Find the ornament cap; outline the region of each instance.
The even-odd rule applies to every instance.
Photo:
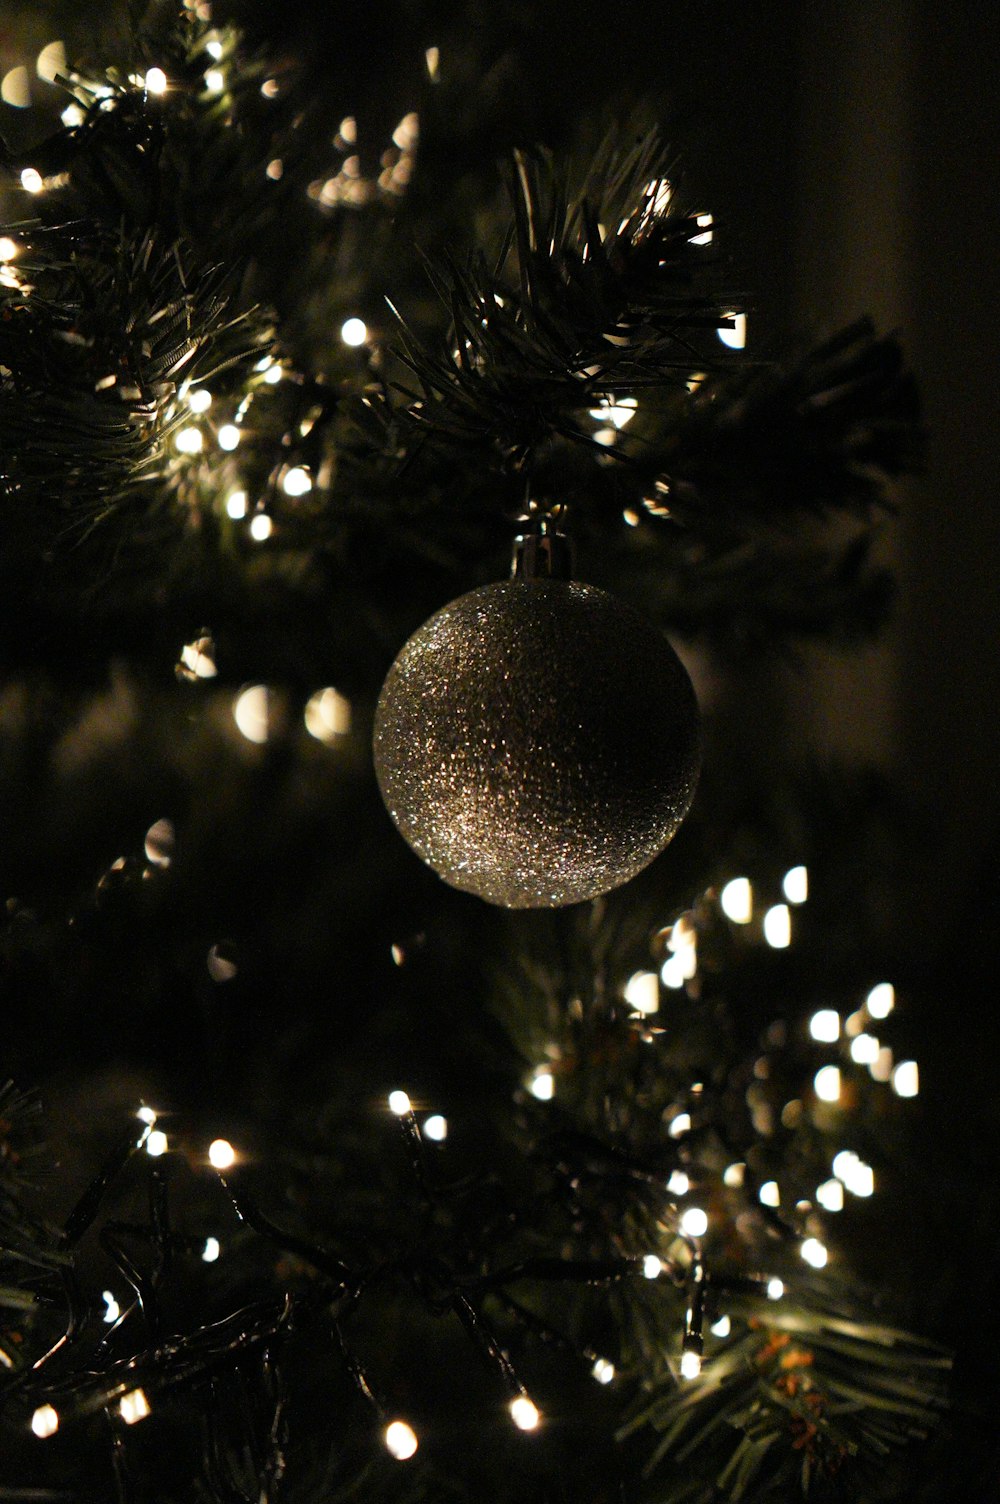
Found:
[[[548,579],[571,580],[573,572],[573,549],[571,539],[566,535],[555,530],[547,519],[542,519],[535,529],[515,537],[511,573],[511,577],[517,579]]]

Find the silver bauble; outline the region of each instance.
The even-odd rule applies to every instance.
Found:
[[[507,908],[556,907],[588,900],[630,880],[667,845],[690,806],[698,774],[698,707],[687,673],[665,638],[629,606],[593,586],[564,580],[517,578],[476,589],[441,609],[408,640],[389,671],[377,705],[374,734],[375,769],[388,811],[407,842],[447,883]]]

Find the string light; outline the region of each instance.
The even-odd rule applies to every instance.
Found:
[[[839,1068],[835,1065],[828,1065],[821,1068],[814,1077],[814,1088],[816,1095],[821,1101],[829,1103],[839,1102],[841,1089],[841,1076]]]
[[[657,1279],[663,1270],[663,1266],[662,1262],[658,1256],[652,1253],[644,1256],[643,1261],[643,1274],[645,1278],[652,1280]]]
[[[154,1109],[144,1105],[137,1110],[136,1117],[141,1121],[151,1127],[157,1122],[157,1115]]]
[[[869,1015],[873,1019],[882,1020],[889,1016],[895,1005],[895,990],[891,983],[883,982],[872,988],[867,997],[865,1005]]]
[[[103,1321],[108,1324],[111,1324],[118,1320],[121,1313],[119,1303],[113,1292],[109,1290],[102,1291],[102,1298],[105,1303],[105,1311],[103,1317]]]
[[[229,1141],[220,1138],[213,1141],[210,1145],[208,1151],[208,1159],[213,1168],[221,1171],[231,1168],[236,1160],[236,1152],[232,1145]]]
[[[185,399],[190,410],[197,414],[202,414],[208,411],[212,404],[212,394],[207,388],[203,387],[189,389]]]
[[[307,469],[300,466],[289,468],[282,480],[282,490],[291,497],[300,497],[311,491],[313,483],[312,478]]]
[[[616,1370],[612,1362],[605,1358],[599,1356],[592,1366],[591,1373],[595,1380],[602,1385],[610,1384],[614,1379]]]
[[[147,1135],[145,1143],[146,1152],[152,1157],[160,1157],[166,1153],[169,1147],[167,1135],[162,1130],[154,1129]]]
[[[235,700],[233,711],[234,719],[238,729],[246,739],[256,744],[263,744],[268,740],[270,717],[270,694],[265,685],[253,685],[242,691]]]
[[[273,364],[266,369],[263,375],[263,379],[268,383],[274,385],[279,384],[283,377],[283,368],[278,364]]]
[[[204,1246],[201,1256],[202,1261],[206,1263],[211,1263],[215,1262],[219,1259],[221,1251],[221,1246],[219,1240],[213,1236],[209,1236],[206,1240]]]
[[[172,860],[175,841],[174,826],[170,820],[165,818],[157,821],[148,829],[144,842],[144,852],[148,860],[152,865],[165,868],[170,866]]]
[[[808,874],[807,869],[803,864],[790,869],[785,875],[782,882],[782,891],[789,902],[797,905],[805,903],[808,897]]]
[[[844,1201],[844,1187],[840,1179],[832,1178],[821,1184],[816,1191],[816,1200],[823,1209],[830,1212],[837,1212],[843,1209]]]
[[[776,949],[787,948],[791,942],[791,929],[790,910],[786,904],[772,906],[766,913],[763,922],[764,937],[768,945]]]
[[[690,1237],[702,1237],[708,1229],[709,1221],[707,1214],[701,1207],[691,1206],[685,1210],[680,1220],[681,1230]]]
[[[891,1081],[893,1089],[897,1095],[903,1098],[912,1098],[917,1096],[919,1091],[919,1070],[916,1060],[904,1060],[899,1063],[892,1072]]]
[[[232,452],[238,447],[241,437],[241,430],[234,424],[225,424],[218,430],[217,439],[219,447],[228,452]]]
[[[68,128],[74,128],[82,125],[86,117],[83,109],[75,103],[71,103],[62,111],[60,117],[63,124]]]
[[[413,1111],[411,1101],[407,1093],[401,1089],[395,1089],[389,1093],[387,1100],[389,1109],[394,1115],[402,1117]]]
[[[225,87],[225,75],[220,69],[208,69],[205,74],[205,86],[207,91],[211,93],[222,93]]]
[[[785,1287],[783,1281],[779,1278],[773,1277],[768,1280],[766,1288],[767,1298],[773,1301],[777,1301],[781,1299],[785,1292]]]
[[[751,883],[746,877],[737,877],[726,883],[720,894],[720,905],[725,915],[733,922],[739,924],[746,924],[751,921],[753,911]]]
[[[727,1315],[724,1315],[715,1322],[710,1327],[711,1332],[717,1337],[724,1339],[730,1335],[732,1328],[731,1318]]]
[[[31,104],[30,78],[26,66],[19,65],[7,72],[0,83],[0,98],[5,103],[15,108],[29,108]]]
[[[800,1254],[804,1261],[817,1270],[823,1268],[828,1263],[828,1250],[817,1238],[807,1238],[800,1247]]]
[[[759,1199],[762,1204],[772,1208],[780,1207],[780,1189],[777,1182],[772,1179],[761,1184],[759,1191]]]
[[[680,1363],[680,1375],[685,1380],[690,1381],[699,1377],[702,1370],[702,1354],[692,1349],[685,1349],[682,1353]]]
[[[690,1182],[688,1174],[682,1170],[677,1169],[672,1172],[667,1183],[667,1188],[672,1194],[681,1196],[687,1193],[690,1187]]]
[[[252,539],[257,542],[264,542],[272,535],[274,526],[272,518],[266,512],[260,512],[255,514],[250,523],[249,529]]]
[[[206,967],[210,977],[216,984],[223,984],[233,979],[238,973],[238,967],[233,959],[225,953],[221,945],[213,945],[208,951],[206,959]]]
[[[551,1070],[547,1067],[538,1067],[533,1074],[529,1086],[529,1091],[538,1101],[549,1101],[553,1099],[555,1092],[555,1081]]]
[[[858,1064],[871,1065],[877,1061],[880,1051],[880,1043],[877,1038],[866,1033],[861,1033],[853,1039],[850,1048],[850,1054],[853,1061]]]
[[[447,1137],[448,1127],[446,1118],[438,1113],[426,1118],[422,1126],[422,1131],[425,1136],[435,1142],[443,1142]]]
[[[696,223],[701,233],[692,236],[689,242],[693,245],[707,245],[713,242],[713,231],[710,227],[714,224],[713,214],[708,213],[696,215]]]
[[[44,1439],[52,1435],[59,1429],[59,1418],[58,1413],[52,1405],[46,1404],[34,1410],[30,1424],[32,1432],[39,1438]]]
[[[0,238],[0,262],[5,263],[15,259],[20,252],[21,248],[16,241],[6,235]]]
[[[65,74],[67,67],[67,58],[65,44],[61,39],[49,43],[41,49],[36,60],[36,73],[39,78],[50,83],[55,83],[60,76]]]
[[[174,443],[178,452],[187,455],[197,455],[202,451],[204,440],[201,430],[193,426],[188,426],[179,430],[175,436]]]
[[[676,1115],[671,1122],[668,1129],[669,1135],[673,1138],[678,1138],[690,1131],[692,1124],[692,1120],[689,1113],[684,1112]]]
[[[630,422],[636,413],[638,405],[637,399],[633,397],[624,397],[619,399],[607,398],[603,399],[598,407],[589,410],[589,416],[595,421],[605,425],[609,425],[616,430],[621,430]]]
[[[30,194],[36,194],[44,188],[44,179],[35,167],[26,167],[20,174],[21,187]]]
[[[891,1078],[894,1058],[892,1049],[886,1046],[882,1046],[875,1061],[869,1065],[870,1074],[875,1081],[886,1084]]]
[[[391,1456],[397,1460],[407,1460],[415,1454],[418,1448],[418,1440],[415,1432],[405,1421],[395,1420],[386,1427],[384,1434],[384,1443]]]
[[[822,1009],[813,1014],[809,1022],[809,1033],[814,1040],[825,1043],[833,1043],[839,1039],[841,1030],[841,1019],[839,1013],[832,1009]]]
[[[210,635],[203,634],[191,643],[183,645],[180,656],[180,666],[184,671],[183,677],[190,679],[207,679],[215,677],[217,673],[215,658],[215,643]]]
[[[640,971],[633,974],[625,985],[624,992],[625,1001],[640,1014],[648,1016],[657,1012],[659,1008],[659,992],[657,973],[646,971]]]
[[[128,1425],[133,1425],[145,1418],[151,1413],[151,1408],[145,1393],[140,1387],[122,1396],[119,1408],[122,1420]]]
[[[154,67],[147,70],[144,80],[144,87],[147,93],[155,95],[161,95],[167,90],[168,80],[164,71],[158,67]]]
[[[733,312],[725,315],[731,321],[731,325],[719,327],[716,332],[720,341],[727,346],[734,349],[745,349],[747,321],[745,313],[739,312]]]
[[[434,82],[438,82],[439,78],[439,70],[440,52],[438,46],[433,46],[425,49],[425,62],[429,78]]]
[[[334,688],[328,687],[314,693],[306,704],[304,715],[306,730],[316,739],[328,744],[349,733],[351,725],[351,706],[349,701]]]
[[[743,1186],[745,1175],[745,1165],[742,1161],[728,1165],[723,1173],[723,1183],[729,1188],[739,1188]]]
[[[248,500],[247,491],[238,488],[230,493],[226,501],[226,513],[233,520],[241,520],[245,518],[247,510]]]
[[[685,985],[687,968],[684,953],[678,952],[668,957],[661,969],[660,976],[664,985],[674,990],[682,989]]]
[[[509,1407],[509,1412],[516,1427],[520,1430],[527,1432],[533,1431],[538,1427],[541,1417],[537,1408],[527,1395],[522,1394],[512,1400]]]
[[[360,347],[365,343],[368,337],[368,331],[366,323],[360,317],[350,317],[341,325],[341,340],[350,347]]]

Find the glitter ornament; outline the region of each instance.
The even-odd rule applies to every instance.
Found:
[[[685,670],[665,638],[634,610],[600,589],[566,579],[536,577],[538,558],[523,553],[514,561],[517,577],[472,591],[441,609],[408,640],[389,671],[375,713],[374,750],[377,779],[389,813],[406,841],[447,883],[508,908],[558,907],[591,899],[630,880],[668,844],[691,804],[699,766],[697,702]],[[533,550],[555,540],[535,536],[519,541]]]

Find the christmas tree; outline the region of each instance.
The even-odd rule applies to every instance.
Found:
[[[56,45],[37,12],[9,40],[0,324],[3,899],[4,1076],[0,1170],[0,1498],[137,1501],[645,1500],[942,1498],[955,1465],[948,1441],[949,1349],[909,1207],[922,1141],[912,1014],[920,988],[899,952],[894,793],[875,775],[797,755],[784,668],[803,642],[859,643],[885,624],[891,590],[872,541],[922,450],[918,399],[899,342],[864,319],[781,353],[747,340],[748,295],[720,225],[650,109],[527,97],[517,61],[538,42],[518,7],[387,5],[359,15],[224,13],[200,1],[110,17],[106,37]],[[698,792],[690,674],[702,706]]]

